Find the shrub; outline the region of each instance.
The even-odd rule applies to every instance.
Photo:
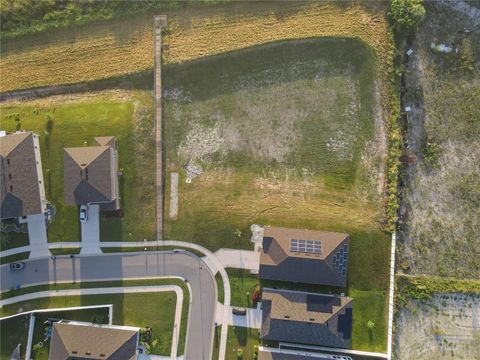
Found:
[[[389,16],[393,23],[395,30],[400,34],[409,35],[413,33],[417,30],[418,26],[425,16],[425,9],[423,5],[422,0],[391,0],[391,4],[390,9]]]

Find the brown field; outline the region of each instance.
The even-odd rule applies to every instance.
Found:
[[[450,294],[439,294],[426,302],[412,301],[400,310],[397,320],[396,341],[396,359],[406,360],[428,359],[432,360],[455,359],[478,359],[480,355],[480,295]]]
[[[416,157],[417,161],[406,168],[405,203],[400,211],[403,216],[399,243],[400,269],[406,273],[435,275],[474,279],[480,277],[480,250],[478,244],[478,235],[480,231],[480,130],[480,51],[474,44],[480,44],[480,32],[475,25],[475,20],[444,5],[430,3],[427,9],[427,17],[414,42],[415,53],[410,61],[406,81],[407,89],[406,100],[409,105],[413,105],[414,111],[408,115],[408,151]],[[434,38],[439,43],[453,44],[460,53],[444,54],[433,50],[429,47]],[[462,52],[468,42],[473,46],[471,60],[478,65],[467,71],[463,69],[465,62]],[[472,29],[468,34],[463,29]]]
[[[167,12],[169,19],[169,30],[166,39],[169,49],[165,51],[165,63],[176,63],[265,43],[281,40],[327,36],[343,36],[360,38],[376,49],[381,58],[380,67],[385,73],[390,56],[391,39],[384,16],[384,9],[366,8],[359,5],[346,6],[334,4],[307,4],[292,2],[278,3],[234,4],[205,8],[190,7],[183,10]],[[2,81],[0,85],[1,92],[37,87],[84,82],[126,75],[151,69],[153,65],[151,16],[145,16],[130,19],[70,28],[67,32],[62,29],[16,39],[3,41],[0,74]]]

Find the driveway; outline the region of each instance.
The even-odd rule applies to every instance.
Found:
[[[87,221],[82,223],[81,224],[81,241],[82,243],[81,254],[100,254],[101,252],[99,244],[100,244],[100,230],[99,221],[100,205],[89,205],[88,210]]]
[[[203,261],[198,257],[182,253],[160,252],[149,252],[147,253],[131,253],[78,256],[71,259],[67,257],[57,257],[55,261],[49,258],[27,260],[24,270],[17,272],[10,272],[7,265],[0,266],[0,291],[6,291],[17,285],[24,287],[29,285],[59,282],[80,282],[100,280],[117,280],[139,278],[156,278],[164,276],[178,276],[187,280],[191,289],[191,305],[187,333],[185,359],[200,360],[210,360],[212,352],[214,319],[216,302],[215,280],[213,275]]]
[[[38,214],[34,215],[27,216],[28,231],[29,235],[30,250],[31,249],[29,257],[31,258],[38,257],[50,256],[51,254],[48,247],[47,232],[46,223],[44,214]]]

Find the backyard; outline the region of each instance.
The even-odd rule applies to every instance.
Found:
[[[69,95],[52,97],[44,99],[20,102],[7,101],[0,105],[2,129],[9,131],[22,130],[33,131],[39,134],[46,193],[47,198],[56,207],[56,214],[52,222],[48,227],[48,237],[50,242],[80,240],[80,224],[78,218],[78,208],[74,206],[65,206],[63,199],[63,148],[90,145],[95,136],[113,135],[117,137],[119,146],[119,167],[123,174],[120,181],[121,191],[121,206],[124,211],[124,218],[101,218],[101,239],[113,241],[146,239],[153,240],[155,224],[154,216],[155,206],[155,198],[151,196],[154,190],[153,170],[150,165],[154,161],[153,140],[149,141],[153,130],[153,119],[151,113],[151,100],[148,93],[140,92],[132,92],[111,91],[100,93],[90,93],[86,95]],[[135,206],[142,202],[142,212],[137,211]],[[8,241],[9,247],[22,244]]]
[[[0,360],[9,360],[12,352],[17,346],[19,344],[21,344],[21,351],[24,352],[27,341],[28,335],[28,330],[30,319],[29,315],[22,315],[20,316],[0,321],[1,344],[0,349]]]

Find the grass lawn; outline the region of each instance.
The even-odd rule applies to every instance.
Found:
[[[371,2],[348,4],[330,1],[312,3],[291,1],[251,2],[233,2],[213,6],[181,6],[180,10],[165,11],[169,19],[169,35],[164,39],[171,49],[165,51],[165,61],[175,63],[252,46],[276,40],[338,35],[358,37],[368,42],[383,55],[387,54],[390,42],[385,15],[386,2]],[[55,29],[31,36],[25,36],[2,41],[1,78],[0,91],[82,82],[114,77],[152,69],[153,65],[152,48],[152,14],[135,17],[131,16],[113,21],[93,23],[82,26],[72,26],[67,29]]]
[[[248,307],[253,307],[252,300],[252,296],[257,286],[260,285],[260,282],[257,275],[252,275],[249,270],[237,269],[231,268],[227,268],[226,270],[229,277],[231,290],[231,306]]]
[[[30,252],[24,252],[18,254],[2,257],[0,259],[0,265],[17,261],[28,259]]]
[[[164,292],[166,293],[134,294],[118,294],[98,295],[74,296],[56,297],[32,300],[4,307],[4,311],[11,312],[21,306],[25,310],[40,309],[38,308],[81,306],[108,304],[113,304],[113,323],[117,325],[126,325],[144,327],[148,325],[153,328],[154,338],[158,339],[158,343],[152,351],[153,353],[166,355],[170,354],[175,308],[176,297],[174,292]],[[86,320],[91,321],[91,314]],[[156,311],[161,308],[163,311]]]
[[[50,249],[51,254],[57,256],[66,255],[79,254],[80,252],[80,248],[61,248],[57,249]]]
[[[215,279],[217,287],[218,297],[218,301],[222,303],[223,305],[224,301],[224,289],[223,280],[221,275],[220,272],[217,272],[216,276],[215,274]]]
[[[153,124],[150,95],[146,92],[128,93],[113,92],[90,95],[62,96],[23,102],[5,102],[0,105],[2,129],[13,132],[17,128],[33,131],[40,135],[40,143],[47,198],[55,205],[57,212],[55,218],[48,228],[49,241],[80,241],[80,229],[78,217],[78,208],[74,206],[65,206],[63,198],[63,148],[81,146],[86,142],[91,145],[94,136],[111,135],[117,136],[119,147],[119,168],[123,170],[121,181],[121,204],[125,215],[123,219],[106,219],[101,216],[101,239],[119,241],[124,240],[153,239],[155,223],[154,219],[155,201],[152,195],[154,191],[154,172],[151,166],[154,156],[153,141],[144,141],[152,134]],[[142,211],[138,211],[137,204],[142,204]]]
[[[113,323],[119,325],[128,325],[142,327],[148,325],[152,326],[155,338],[159,340],[155,349],[156,353],[169,355],[170,351],[176,300],[175,293],[171,292],[162,293],[136,294],[127,294],[76,296],[68,296],[37,299],[5,306],[0,309],[0,316],[6,316],[22,311],[28,311],[43,308],[114,304]],[[189,290],[183,281],[176,279],[156,279],[154,280],[140,280],[89,282],[81,284],[65,284],[32,286],[0,294],[2,299],[38,291],[50,290],[109,287],[123,286],[162,285],[170,284],[180,286],[183,291],[182,317],[179,344],[179,354],[183,354],[185,344],[189,306]],[[139,302],[143,306],[138,306]]]
[[[31,317],[28,315],[23,315],[17,317],[0,321],[1,344],[0,349],[0,360],[6,360],[10,359],[10,355],[17,345],[21,343],[21,352],[24,353],[25,347],[27,343],[29,322]]]
[[[7,232],[9,233],[0,232],[0,251],[2,251],[13,248],[29,245],[29,240],[28,233],[18,232]]]
[[[259,331],[255,329],[252,329],[240,327],[229,326],[228,331],[226,350],[225,357],[226,360],[238,360],[237,353],[240,349],[243,351],[243,356],[239,359],[253,359],[254,347],[255,345],[259,345]]]
[[[334,291],[351,294],[358,320],[354,322],[354,332],[359,334],[354,342],[355,349],[381,351],[386,350],[385,335],[386,299],[382,294],[386,291],[390,240],[382,229],[381,167],[381,145],[377,135],[379,101],[374,93],[376,58],[371,49],[358,40],[330,38],[324,39],[277,43],[183,64],[165,66],[165,95],[166,199],[170,199],[169,172],[180,172],[178,219],[169,219],[168,200],[165,209],[165,232],[167,238],[197,242],[213,250],[223,247],[250,248],[250,224],[259,224],[346,232],[350,234],[348,288]],[[246,292],[251,292],[258,280],[231,270],[232,305],[248,306]],[[204,172],[190,183],[186,183],[185,163],[200,166]],[[370,318],[377,324],[370,339],[363,323]]]

